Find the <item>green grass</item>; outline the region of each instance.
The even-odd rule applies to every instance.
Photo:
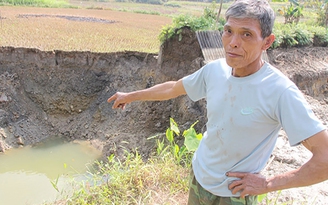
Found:
[[[125,152],[124,157],[109,156],[106,161],[97,161],[91,174],[91,178],[87,181],[77,183],[73,183],[74,190],[62,199],[52,204],[84,205],[103,204],[186,204],[187,200],[189,183],[189,175],[191,167],[191,157],[199,142],[202,135],[197,133],[193,128],[194,124],[182,134],[185,138],[185,145],[177,145],[174,139],[181,134],[177,124],[170,118],[170,126],[165,133],[165,137],[161,139],[160,134],[147,139],[153,140],[156,145],[151,155],[148,159],[144,159],[136,152]],[[55,189],[63,194],[68,194],[63,191],[56,189],[56,183],[52,183]],[[105,175],[106,180],[103,180]]]
[[[145,162],[137,152],[135,153],[126,153],[124,160],[120,160],[114,157],[109,157],[108,161],[98,162],[98,172],[93,175],[93,181],[101,181],[101,176],[109,176],[109,180],[101,185],[99,186],[91,186],[86,183],[81,183],[71,196],[61,201],[61,203],[68,204],[78,204],[82,205],[101,204],[176,204],[175,201],[179,204],[185,203],[188,190],[188,179],[189,169],[176,164],[173,156],[169,153],[159,156],[153,156]]]
[[[42,7],[61,8],[66,8],[73,7],[67,1],[63,0],[0,0],[0,5],[12,5],[19,6],[17,5],[29,6]]]

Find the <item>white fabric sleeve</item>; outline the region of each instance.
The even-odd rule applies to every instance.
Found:
[[[183,85],[187,94],[191,100],[196,101],[206,97],[206,91],[205,74],[206,70],[205,67],[202,68],[192,74],[187,76],[183,78]]]
[[[327,128],[322,124],[322,123],[315,115],[307,101],[302,93],[297,87],[296,85],[292,85],[285,90],[282,94],[278,102],[276,111],[276,115],[278,119],[286,133],[288,137],[290,145],[293,146],[297,145],[304,140]]]

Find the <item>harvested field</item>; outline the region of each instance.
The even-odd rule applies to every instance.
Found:
[[[172,22],[171,18],[157,15],[141,14],[107,10],[75,9],[64,9],[20,7],[1,7],[1,31],[0,46],[6,46],[35,48],[46,51],[56,50],[73,51],[111,52],[128,50],[154,53],[159,51],[160,44],[158,37],[162,27]]]

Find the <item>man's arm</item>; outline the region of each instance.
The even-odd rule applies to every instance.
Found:
[[[126,104],[130,103],[134,101],[160,101],[167,100],[186,94],[182,81],[182,79],[181,79],[177,81],[170,81],[160,84],[154,86],[150,88],[131,92],[127,93],[119,92],[116,93],[107,100],[108,103],[112,101],[114,101],[112,108],[114,109],[119,108],[125,109]]]
[[[258,174],[244,173],[233,172],[227,173],[227,176],[240,178],[229,185],[229,189],[231,189],[234,194],[240,191],[241,193],[241,197],[245,197],[247,195],[257,195],[279,190],[312,185],[326,180],[328,179],[328,134],[327,129],[316,134],[301,143],[314,154],[311,159],[299,168],[267,179],[262,176]]]

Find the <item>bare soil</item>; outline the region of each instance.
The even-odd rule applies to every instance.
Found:
[[[136,102],[129,105],[125,111],[112,110],[111,105],[106,102],[107,98],[117,91],[129,91],[146,88],[168,80],[176,80],[195,71],[204,65],[204,59],[194,33],[186,29],[182,33],[182,39],[176,38],[163,44],[159,54],[132,52],[105,53],[49,51],[27,48],[0,47],[0,151],[5,152],[9,149],[25,146],[32,145],[50,136],[64,137],[70,140],[80,139],[88,141],[94,146],[102,150],[104,157],[114,154],[120,156],[124,150],[130,151],[137,149],[146,159],[155,147],[154,139],[148,141],[149,137],[157,134],[161,137],[168,126],[170,117],[174,118],[180,126],[181,130],[186,129],[197,120],[196,131],[201,132],[205,130],[206,114],[204,101],[194,103],[186,97],[160,102]],[[283,72],[299,86],[318,117],[327,125],[328,119],[328,82],[328,49],[320,47],[306,47],[308,48],[277,49],[268,52],[269,61]],[[301,146],[290,147],[286,135],[282,130],[270,163],[263,173],[268,176],[294,169],[298,167],[310,158],[311,154]],[[327,204],[328,194],[327,181],[313,186],[282,191],[278,198],[276,193],[269,194],[269,199],[277,198],[278,204],[285,202],[289,204]]]

